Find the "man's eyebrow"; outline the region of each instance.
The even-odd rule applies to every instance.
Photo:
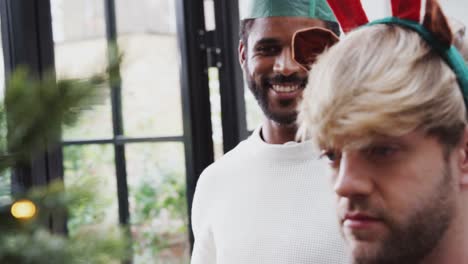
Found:
[[[276,38],[263,38],[259,40],[255,43],[255,46],[260,45],[266,45],[270,44],[271,45],[276,44],[280,44],[280,40],[279,40]]]

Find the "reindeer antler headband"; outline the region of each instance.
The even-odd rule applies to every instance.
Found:
[[[454,72],[462,92],[466,106],[468,106],[468,68],[463,58],[455,46],[453,45],[455,38],[448,21],[439,4],[436,0],[391,0],[392,12],[392,16],[374,21],[369,22],[360,1],[358,0],[327,0],[330,6],[334,12],[344,32],[346,33],[360,26],[370,26],[378,24],[391,24],[401,26],[412,30],[416,32],[445,60],[448,65]]]
[[[445,60],[448,65],[454,72],[462,92],[465,104],[468,108],[468,68],[462,56],[454,45],[455,38],[448,21],[436,0],[391,0],[392,16],[370,22],[369,21],[360,0],[328,0],[328,3],[333,11],[341,27],[345,33],[362,26],[370,26],[378,24],[391,24],[401,26],[412,30],[416,32]],[[307,46],[311,43],[317,42],[317,38],[324,42],[324,39],[330,39],[330,46],[334,44],[337,38],[336,36],[332,36],[330,32],[323,33],[318,27],[313,29],[305,30],[297,33],[293,41],[295,59],[305,67],[314,62],[315,57],[310,55],[312,49]]]

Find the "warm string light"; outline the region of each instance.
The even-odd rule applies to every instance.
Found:
[[[35,215],[37,210],[35,205],[32,201],[26,200],[19,200],[14,203],[11,207],[11,213],[15,218],[20,219],[27,219],[31,218]]]

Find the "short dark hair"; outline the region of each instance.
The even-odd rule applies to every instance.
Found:
[[[240,21],[239,33],[239,37],[242,41],[246,47],[247,43],[248,36],[255,20],[256,19],[245,19]],[[338,23],[333,21],[328,21],[324,20],[326,27],[327,28],[333,32],[338,36],[340,36],[340,29]]]
[[[441,127],[443,126],[433,128],[426,132],[430,136],[434,136],[443,147],[444,158],[447,162],[451,151],[459,144],[462,139],[464,131],[466,127],[466,123],[460,122],[449,127]]]
[[[240,21],[239,34],[239,39],[243,42],[246,47],[247,44],[248,36],[250,32],[254,22],[254,19],[245,19]]]

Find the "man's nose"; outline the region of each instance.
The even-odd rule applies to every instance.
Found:
[[[372,172],[366,166],[365,162],[361,158],[343,153],[340,164],[337,177],[334,183],[334,190],[338,196],[342,197],[365,196],[370,195],[372,192],[374,187],[374,183],[372,179]]]
[[[290,47],[288,48],[284,48],[282,51],[276,58],[274,66],[274,72],[285,76],[289,76],[296,73],[303,71],[304,71],[297,62],[293,60],[291,48]]]

